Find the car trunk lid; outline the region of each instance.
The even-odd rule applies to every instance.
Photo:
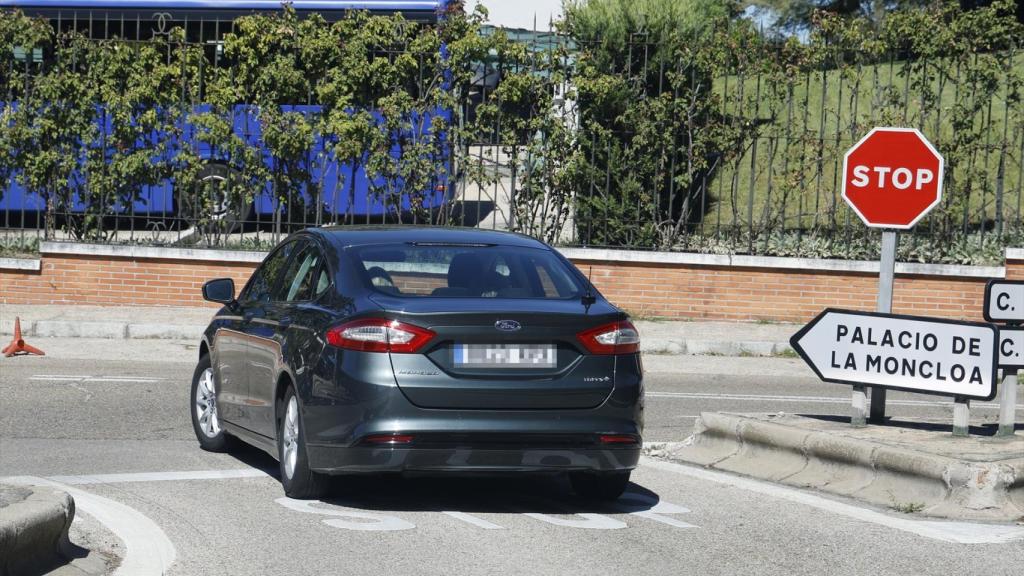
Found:
[[[580,332],[619,319],[624,315],[604,302],[589,311],[577,301],[489,302],[491,311],[472,310],[451,313],[452,303],[432,302],[417,305],[416,314],[394,310],[389,316],[433,331],[436,335],[422,353],[390,354],[398,386],[409,401],[420,407],[442,409],[579,409],[597,407],[610,395],[614,385],[614,356],[588,354],[575,336]],[[477,301],[465,305],[461,299],[458,307],[478,308]]]

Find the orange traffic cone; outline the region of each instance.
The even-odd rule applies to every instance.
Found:
[[[20,322],[20,317],[15,317],[14,336],[11,343],[1,351],[5,357],[10,357],[21,354],[45,355],[45,353],[37,348],[26,344],[22,336]]]

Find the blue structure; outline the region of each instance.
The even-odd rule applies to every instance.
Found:
[[[18,8],[27,14],[49,18],[57,29],[73,28],[87,31],[94,38],[146,39],[179,26],[184,27],[189,41],[213,45],[231,28],[234,19],[248,14],[281,10],[281,0],[0,0],[0,10]],[[361,167],[354,175],[355,188],[351,188],[353,166],[332,161],[327,142],[319,137],[313,146],[307,166],[315,189],[298,191],[294,204],[317,210],[326,222],[347,215],[357,220],[412,210],[409,194],[401,195],[399,207],[393,201],[387,205],[371,191],[370,178]],[[366,10],[381,14],[400,12],[409,20],[433,22],[440,18],[449,0],[355,0],[349,1],[293,0],[290,4],[299,14],[317,12],[330,21],[340,18],[349,10]],[[177,194],[191,194],[191,190],[176,191],[171,180],[158,185],[143,187],[132,206],[117,206],[115,212],[135,216],[154,217],[191,216],[183,213],[183,201]],[[0,198],[0,212],[40,212],[46,209],[44,198],[27,191],[12,177]],[[232,122],[236,134],[253,147],[263,148],[258,114],[249,106],[240,103],[232,111]],[[417,191],[416,197],[422,200],[422,209],[437,209],[451,199],[447,178],[440,175],[429,190]],[[209,166],[226,166],[226,159],[207,145],[192,138],[193,126],[185,125],[185,142],[175,143],[180,147],[192,147]],[[257,195],[251,207],[258,219],[286,209],[269,184]],[[283,106],[284,111],[314,116],[321,112],[319,105]],[[79,199],[71,209],[75,212],[84,211],[86,207]],[[451,111],[438,111],[434,117],[451,119]],[[265,152],[264,157],[268,167],[273,169],[273,159]],[[209,109],[201,104],[192,110],[197,114]],[[450,155],[445,149],[443,163],[447,164]],[[18,104],[0,102],[0,108]],[[34,57],[30,52],[20,57]]]
[[[233,10],[241,13],[260,10],[279,10],[282,4],[280,0],[80,0],[2,0],[0,6],[27,9],[32,8],[65,9],[79,8],[94,10],[155,9],[188,10],[204,9],[217,10]],[[292,5],[298,10],[318,11],[373,10],[393,12],[398,11],[435,11],[444,3],[434,0],[356,0],[352,1],[340,0],[292,0]]]

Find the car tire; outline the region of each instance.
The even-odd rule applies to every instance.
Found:
[[[202,355],[195,369],[192,381],[190,397],[190,409],[192,422],[195,435],[202,449],[213,452],[224,452],[229,450],[232,439],[225,431],[220,421],[216,398],[216,380],[209,355]]]
[[[297,397],[293,388],[289,387],[278,407],[278,428],[277,439],[281,481],[286,495],[291,498],[300,499],[316,499],[325,493],[327,486],[327,476],[310,470],[306,447],[305,432]]]
[[[628,485],[631,471],[602,474],[579,472],[570,474],[570,484],[577,495],[587,500],[604,501],[610,501],[618,499],[623,493]]]

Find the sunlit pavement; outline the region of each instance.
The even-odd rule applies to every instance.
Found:
[[[206,454],[193,441],[186,400],[196,351],[186,344],[169,342],[127,343],[122,348],[74,341],[39,340],[49,357],[0,360],[0,476],[64,485],[76,496],[80,521],[73,532],[123,558],[122,573],[217,574],[326,573],[395,574],[593,573],[810,574],[1012,574],[1024,563],[1024,527],[1013,525],[968,525],[936,521],[715,472],[643,459],[627,495],[616,504],[594,505],[577,500],[563,479],[357,477],[336,479],[330,496],[318,503],[284,499],[272,458],[247,447],[230,454]],[[701,410],[764,411],[846,414],[846,388],[817,383],[795,359],[684,357],[647,358],[647,441],[684,440]],[[942,417],[950,412],[948,403],[894,394],[890,411],[902,418]],[[996,414],[982,406],[973,412],[980,421]]]

